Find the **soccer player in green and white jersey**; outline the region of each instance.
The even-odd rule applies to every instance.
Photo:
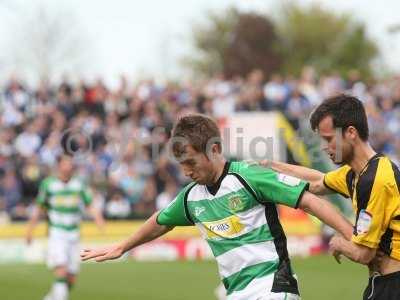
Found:
[[[74,172],[74,167],[73,158],[67,155],[63,155],[59,157],[56,176],[50,176],[44,179],[40,184],[38,197],[36,199],[36,205],[30,218],[26,235],[26,239],[28,244],[32,242],[33,231],[43,212],[47,212],[48,224],[49,224],[48,255],[47,261],[49,268],[53,269],[55,277],[55,281],[49,293],[46,295],[45,300],[68,300],[69,290],[72,286],[79,270],[79,227],[82,215],[82,207],[87,206],[89,212],[93,217],[98,227],[102,230],[104,226],[104,221],[101,212],[96,209],[92,204],[92,198],[90,193],[85,184],[79,179],[73,176]]]
[[[308,184],[298,179],[257,166],[251,166],[244,162],[227,162],[222,154],[220,133],[214,121],[202,115],[190,115],[180,119],[173,130],[171,142],[174,155],[179,161],[185,175],[194,181],[182,189],[175,199],[169,206],[151,216],[138,231],[121,243],[100,249],[86,249],[80,254],[83,260],[93,259],[100,261],[118,258],[125,252],[137,246],[152,240],[168,232],[175,226],[185,226],[196,225],[209,245],[217,261],[220,276],[227,292],[227,300],[259,300],[300,299],[297,281],[292,269],[288,253],[286,238],[278,217],[276,205],[281,204],[307,210],[348,238],[352,235],[352,225],[331,206],[327,201],[320,199],[307,191]]]

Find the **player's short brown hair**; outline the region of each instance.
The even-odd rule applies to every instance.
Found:
[[[211,149],[206,149],[214,144],[219,145],[221,151],[221,136],[220,131],[215,121],[209,117],[201,114],[192,114],[183,117],[177,122],[172,131],[172,147],[173,153],[176,158],[180,158],[185,151],[185,146],[190,145],[198,152],[206,154]]]

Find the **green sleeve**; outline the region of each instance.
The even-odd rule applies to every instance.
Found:
[[[307,190],[309,185],[308,183],[297,178],[280,173],[278,173],[269,168],[266,168],[256,165],[251,166],[243,163],[240,169],[239,173],[246,181],[255,192],[258,197],[258,200],[263,203],[272,202],[295,208],[297,208],[303,193]]]
[[[81,192],[81,196],[83,201],[86,206],[90,205],[92,202],[92,198],[93,200],[92,194],[89,188],[86,188],[84,187]]]
[[[176,197],[167,207],[160,211],[157,217],[157,222],[159,225],[176,226],[189,226],[193,225],[193,223],[188,215],[187,210],[185,206],[185,198],[190,189],[194,184],[190,184],[180,191]]]
[[[36,203],[40,206],[46,208],[48,207],[48,201],[47,203],[48,197],[48,179],[43,179],[45,180],[42,180],[39,186],[39,189],[38,194],[36,198]]]

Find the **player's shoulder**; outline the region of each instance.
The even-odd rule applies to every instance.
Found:
[[[341,166],[333,170],[328,172],[327,174],[332,173],[330,174],[335,174],[335,176],[342,174],[346,176],[348,173],[353,172],[352,167],[346,164],[345,165],[341,165]]]
[[[42,186],[47,188],[52,184],[58,181],[58,179],[54,176],[50,175],[50,176],[45,177],[41,180],[41,184]]]
[[[391,161],[389,157],[382,155],[377,160],[375,179],[376,184],[390,186],[396,185],[397,183],[400,178],[398,178],[400,175],[398,167],[395,163]]]
[[[396,182],[395,176],[393,176],[396,171],[397,166],[390,160],[390,158],[384,155],[378,155],[371,160],[368,164],[367,168],[361,173],[359,186],[370,186],[375,189],[380,189],[386,186],[391,186],[397,183]]]
[[[187,184],[179,191],[179,192],[177,196],[177,198],[183,198],[188,194],[191,189],[197,185],[197,183],[195,182],[191,182]]]
[[[78,176],[75,176],[71,178],[69,186],[76,189],[82,189],[87,188],[88,185],[87,185],[86,181],[82,178]]]
[[[251,171],[263,170],[267,169],[260,165],[259,162],[252,160],[244,160],[240,161],[234,161],[230,162],[229,172],[234,173],[245,173]]]

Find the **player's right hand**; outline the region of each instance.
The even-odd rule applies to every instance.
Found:
[[[112,246],[95,249],[85,249],[81,252],[80,256],[82,261],[93,259],[97,262],[101,262],[103,261],[116,259],[120,257],[121,257],[124,252],[121,246],[119,245],[114,245]]]

